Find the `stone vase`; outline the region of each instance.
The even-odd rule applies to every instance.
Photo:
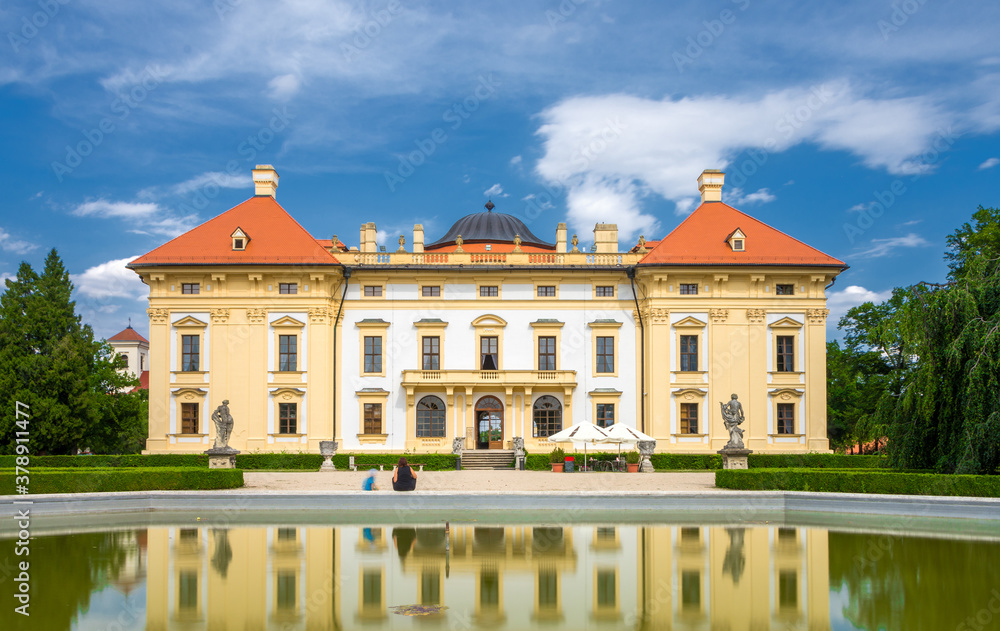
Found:
[[[324,457],[324,461],[320,467],[320,471],[335,471],[336,467],[332,462],[332,457],[336,454],[337,446],[337,442],[332,440],[328,441],[320,441],[319,446],[320,450],[320,454]]]

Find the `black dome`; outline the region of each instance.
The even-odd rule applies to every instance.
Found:
[[[468,215],[458,220],[443,237],[425,247],[430,248],[454,243],[460,234],[464,242],[486,242],[490,243],[507,242],[512,243],[516,235],[521,237],[522,244],[554,249],[555,245],[543,241],[534,235],[521,220],[511,215],[492,212],[493,205],[490,201],[487,205],[488,211]]]

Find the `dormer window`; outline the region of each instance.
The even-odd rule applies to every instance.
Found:
[[[231,236],[232,240],[232,251],[241,251],[245,250],[250,238],[238,227]]]
[[[745,251],[746,235],[739,229],[737,229],[726,238],[733,252],[741,252]]]

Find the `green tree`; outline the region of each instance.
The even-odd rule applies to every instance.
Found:
[[[970,260],[981,255],[989,258],[993,258],[1000,254],[1000,209],[980,206],[972,217],[972,222],[966,222],[953,233],[947,237],[948,251],[944,254],[950,268],[949,279],[954,281],[964,277]]]
[[[115,372],[115,357],[110,348],[95,340],[91,328],[76,315],[69,275],[56,251],[52,250],[46,258],[43,272],[38,276],[27,263],[22,263],[15,279],[6,281],[7,290],[0,298],[0,405],[5,412],[0,417],[0,450],[10,453],[15,445],[14,405],[17,400],[28,405],[30,414],[30,448],[32,453],[72,454],[92,440],[116,452],[131,449],[145,415],[142,395],[126,393],[137,381]],[[120,428],[125,432],[116,445],[108,433]]]
[[[827,375],[828,435],[835,450],[854,444],[863,444],[884,436],[884,430],[872,426],[870,421],[889,379],[890,368],[879,352],[842,348],[836,340],[827,344]]]

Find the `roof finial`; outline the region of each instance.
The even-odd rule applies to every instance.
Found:
[[[495,206],[490,199],[489,201],[485,204],[485,208],[489,211],[487,212],[491,212],[494,207],[495,209]]]
[[[128,326],[127,328],[131,329],[131,317],[129,316],[128,322]]]

